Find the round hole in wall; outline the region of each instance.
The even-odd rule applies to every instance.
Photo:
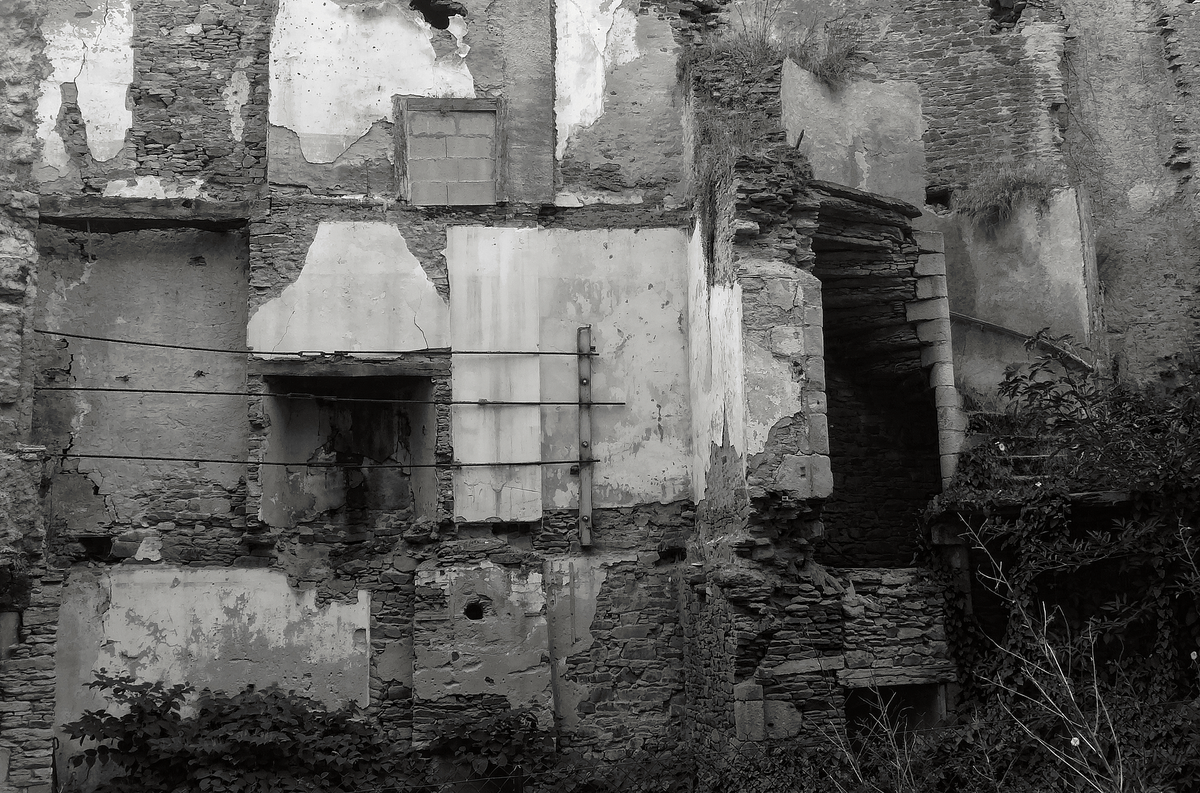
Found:
[[[478,620],[483,618],[484,614],[484,609],[481,602],[475,601],[466,605],[463,612],[464,616],[471,620]]]

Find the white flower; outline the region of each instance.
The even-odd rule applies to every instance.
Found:
[[[1191,660],[1196,661],[1198,657],[1198,653],[1196,651],[1192,651],[1190,655],[1191,659]]]
[[[1080,741],[1078,737],[1072,737],[1071,741],[1071,745],[1074,747],[1078,747],[1080,745]]]

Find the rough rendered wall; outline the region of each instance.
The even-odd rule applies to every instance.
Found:
[[[265,180],[266,106],[266,44],[273,4],[268,1],[164,4],[147,0],[74,0],[55,4],[43,27],[52,72],[42,83],[38,109],[39,138],[44,144],[36,175],[47,193],[157,197],[251,198],[251,188]]]
[[[1073,175],[1089,193],[1109,345],[1118,374],[1151,381],[1172,373],[1171,358],[1194,346],[1200,323],[1196,261],[1200,250],[1195,221],[1197,209],[1190,181],[1200,110],[1194,94],[1196,54],[1200,49],[1200,24],[1194,4],[1149,2],[1145,0],[1063,0],[1063,10],[1074,34],[1066,53],[1070,79],[1066,147],[1067,161]]]
[[[246,553],[237,530],[245,525],[241,512],[247,429],[244,397],[146,393],[136,389],[242,391],[245,383],[245,359],[238,356],[74,339],[64,343],[43,335],[36,346],[37,385],[46,388],[130,388],[129,393],[43,390],[35,404],[35,434],[60,460],[52,483],[54,547],[64,560],[79,560],[96,553],[79,544],[81,537],[106,537],[115,541],[111,552],[121,559],[134,555],[145,542],[150,557],[179,561],[216,557],[228,562]],[[42,260],[36,322],[47,329],[110,338],[143,340],[226,349],[242,349],[245,336],[245,235],[238,231],[132,230],[114,234],[86,233],[43,224],[40,236]],[[187,457],[233,462],[196,464],[70,457],[69,454]]]

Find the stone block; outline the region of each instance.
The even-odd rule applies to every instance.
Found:
[[[917,322],[934,320],[942,318],[948,318],[949,314],[948,299],[942,298],[915,301],[906,304],[906,319],[910,322]]]
[[[453,136],[445,139],[445,155],[451,157],[476,158],[489,158],[493,156],[493,146],[492,139],[488,137],[475,137]]]
[[[818,325],[805,327],[805,340],[806,354],[817,356],[824,356],[823,328]]]
[[[943,430],[955,432],[964,432],[967,428],[967,417],[964,411],[956,407],[937,407],[937,422],[939,430]]]
[[[812,450],[818,455],[827,455],[829,450],[829,440],[828,419],[825,414],[813,414],[808,417],[809,425],[809,440]]]
[[[922,253],[944,253],[944,236],[942,232],[919,231],[914,231],[913,236],[918,249]]]
[[[467,182],[489,182],[494,180],[494,161],[490,158],[460,158],[453,161],[455,165],[457,180]]]
[[[952,362],[942,361],[933,364],[930,373],[929,384],[934,387],[941,386],[954,386],[954,370]]]
[[[440,137],[415,137],[408,140],[408,160],[442,158],[447,157],[447,139]]]
[[[410,182],[449,182],[457,179],[458,171],[456,167],[456,161],[445,158],[437,159],[421,159],[409,161],[407,174]]]
[[[495,132],[496,117],[494,113],[482,112],[463,112],[454,114],[457,122],[457,131],[459,135],[470,136],[492,136]]]
[[[790,738],[800,734],[802,727],[802,715],[791,701],[782,701],[768,700],[763,702],[763,716],[765,724],[767,739],[781,739]]]
[[[945,276],[937,275],[939,276],[923,276],[918,278],[916,288],[917,299],[925,299],[948,296],[947,285]]]
[[[410,193],[409,197],[410,203],[418,205],[444,205],[448,203],[448,195],[447,184],[443,182],[412,182],[410,186]]]
[[[734,686],[734,697],[736,701],[750,701],[763,699],[763,687],[751,681],[746,681]]]
[[[425,112],[417,111],[409,113],[409,126],[412,136],[442,136],[455,134],[457,132],[454,116],[437,112]]]
[[[926,276],[945,275],[945,271],[946,267],[944,254],[936,253],[920,254],[915,269],[915,274],[919,276]]]
[[[734,701],[735,730],[737,739],[743,741],[763,741],[766,737],[764,717],[764,703],[759,699],[758,701]]]
[[[487,182],[452,182],[447,185],[447,204],[454,205],[488,205],[496,203],[494,182]]]
[[[928,367],[941,362],[951,363],[953,359],[952,345],[942,342],[938,342],[922,348],[921,353],[922,366]]]
[[[809,356],[806,361],[804,369],[806,381],[809,386],[823,391],[826,385],[824,357],[820,356]]]
[[[919,340],[927,344],[949,344],[951,337],[951,324],[949,318],[945,317],[918,324],[916,329]]]

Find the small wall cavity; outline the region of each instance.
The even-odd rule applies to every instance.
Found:
[[[281,0],[272,36],[270,62],[270,123],[297,133],[305,160],[316,163],[331,163],[377,121],[391,116],[391,97],[396,94],[465,98],[474,97],[474,81],[465,61],[466,46],[439,57],[432,44],[433,30],[417,11],[388,2],[339,3],[320,0]],[[458,17],[451,29],[465,36],[466,23]]]
[[[130,0],[73,0],[53,4],[42,29],[46,42],[45,52],[53,71],[42,83],[38,109],[38,137],[44,144],[42,158],[42,182],[68,176],[70,160],[64,140],[55,129],[63,99],[61,85],[70,83],[77,91],[77,103],[86,128],[88,151],[96,161],[108,161],[125,147],[125,137],[132,125],[132,110],[127,107],[127,93],[133,78],[134,53],[131,45],[133,28]]]

